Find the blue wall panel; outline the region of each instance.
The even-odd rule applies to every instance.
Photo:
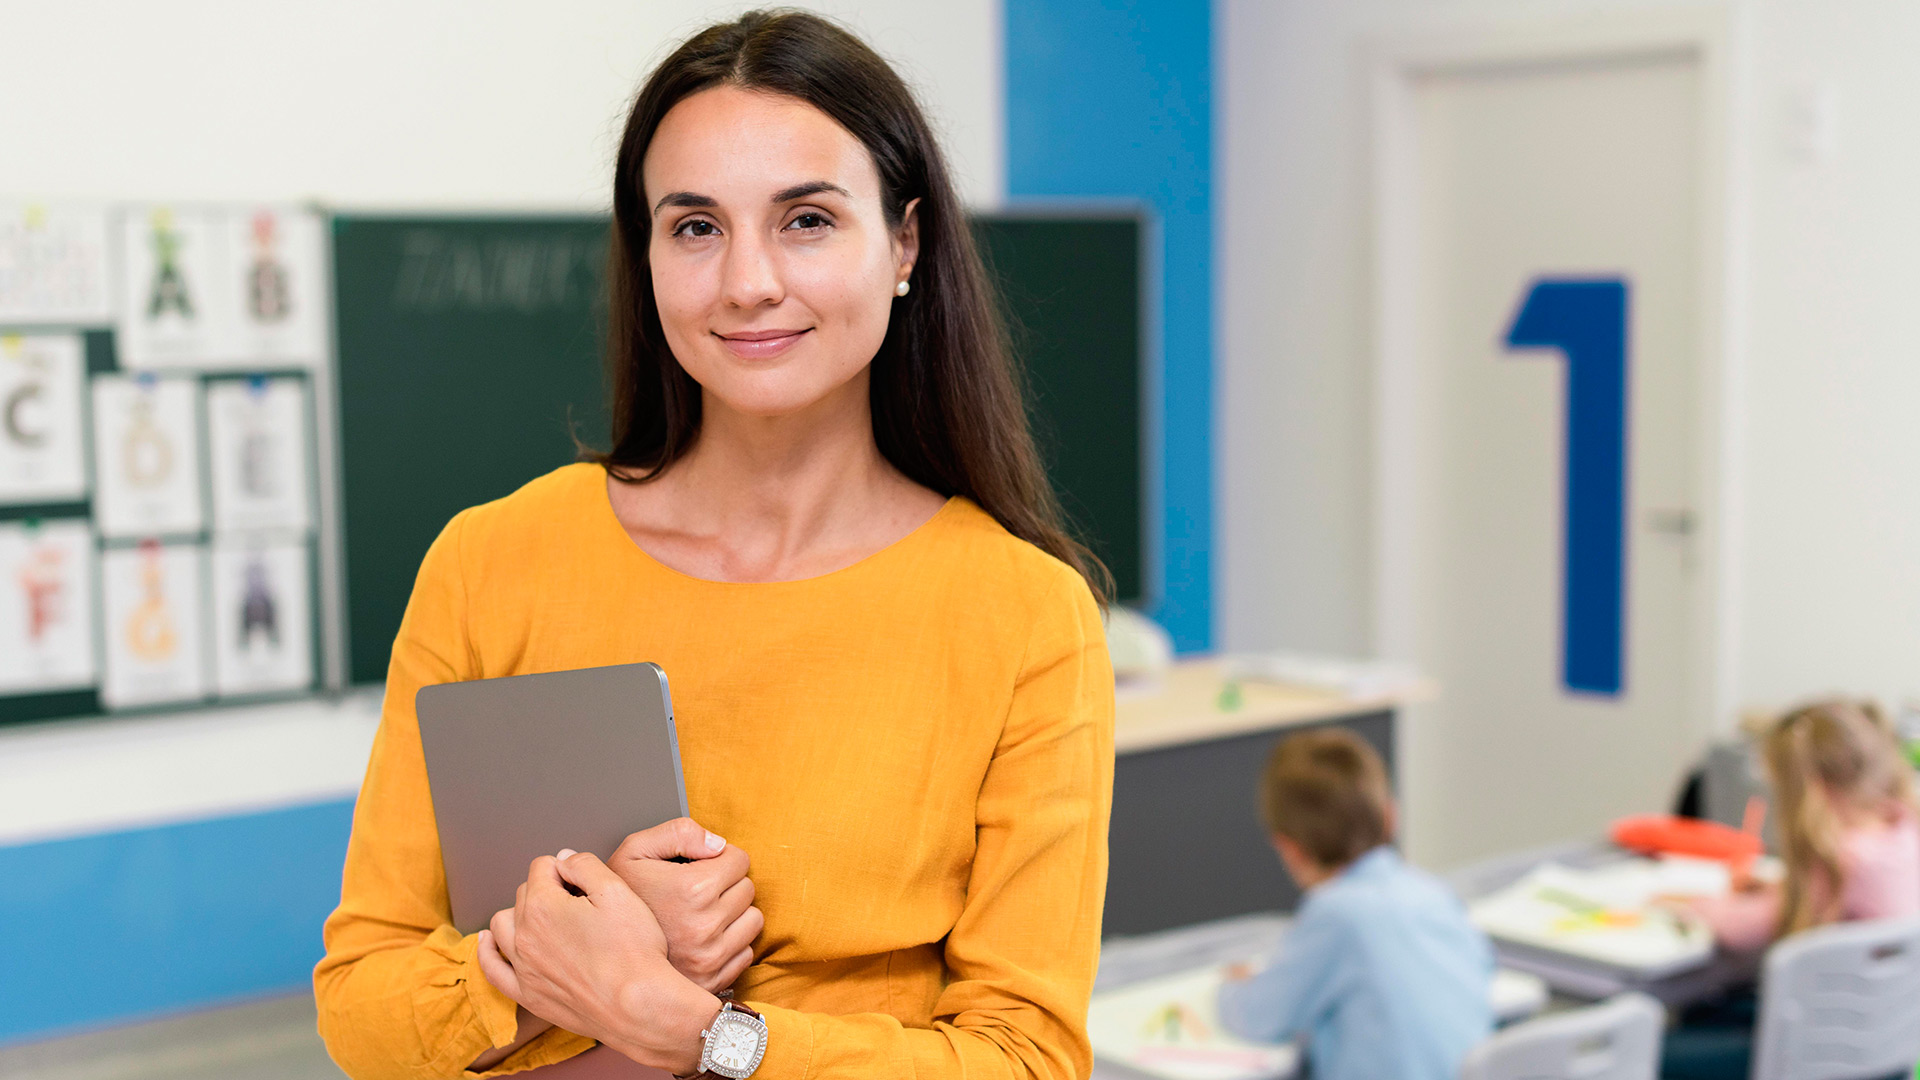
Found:
[[[321,952],[321,925],[337,901],[353,803],[340,801],[250,815],[4,848],[0,848],[0,1043],[252,996],[305,989]]]
[[[1211,147],[1211,24],[1209,3],[1156,0],[1129,3],[1095,0],[1006,0],[1007,191],[1012,198],[1128,198],[1151,204],[1159,218],[1163,280],[1160,392],[1161,490],[1147,501],[1159,505],[1160,596],[1155,616],[1167,626],[1181,652],[1211,647],[1212,448]]]

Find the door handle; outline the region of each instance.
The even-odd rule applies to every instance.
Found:
[[[1646,513],[1646,525],[1650,531],[1676,537],[1690,537],[1696,529],[1696,519],[1692,510],[1681,508],[1655,508]]]

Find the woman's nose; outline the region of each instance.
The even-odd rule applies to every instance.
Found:
[[[722,300],[730,306],[741,308],[778,304],[784,295],[778,264],[768,240],[757,236],[735,237],[727,249],[722,282]]]

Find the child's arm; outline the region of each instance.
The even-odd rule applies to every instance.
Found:
[[[1779,885],[1756,883],[1753,887],[1733,892],[1724,896],[1687,898],[1682,905],[1698,914],[1711,930],[1716,941],[1722,948],[1736,952],[1760,951],[1774,939],[1780,917],[1782,897]]]
[[[1283,1042],[1305,1032],[1351,982],[1353,948],[1343,921],[1324,912],[1303,913],[1287,933],[1270,965],[1249,979],[1223,984],[1217,1005],[1223,1025],[1238,1037],[1263,1042]]]

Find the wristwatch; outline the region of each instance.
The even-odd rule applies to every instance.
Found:
[[[764,1055],[768,1040],[768,1028],[758,1013],[744,1005],[734,1002],[729,990],[721,992],[722,1006],[716,1017],[701,1034],[703,1041],[699,1070],[688,1076],[676,1076],[674,1080],[743,1080],[756,1070]]]

